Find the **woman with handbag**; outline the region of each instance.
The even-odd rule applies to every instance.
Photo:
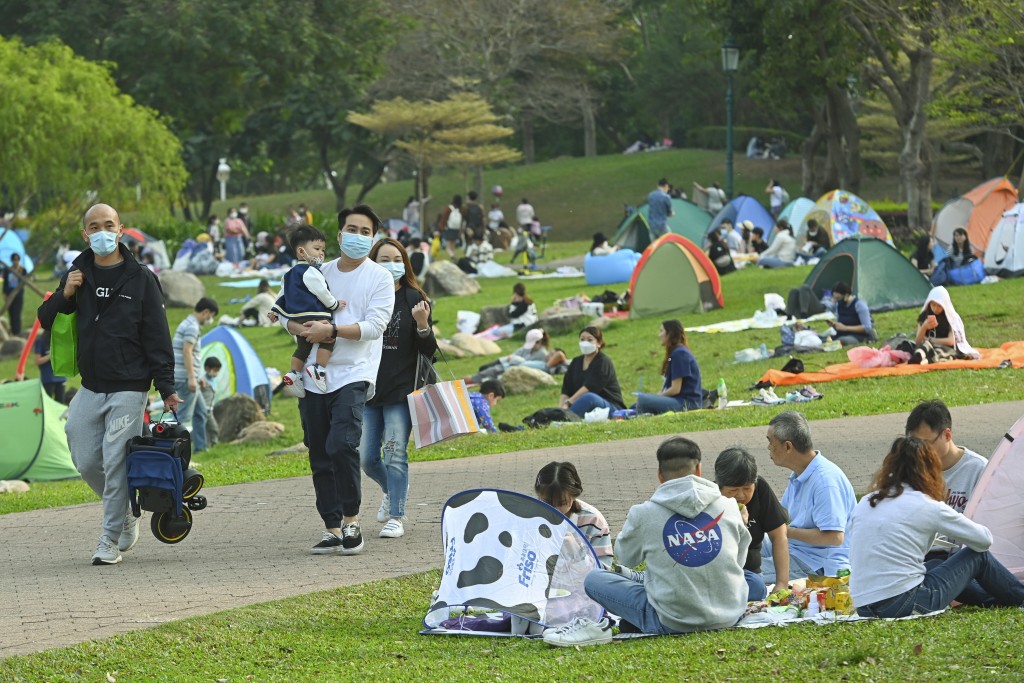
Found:
[[[405,508],[408,489],[408,462],[407,449],[412,427],[407,397],[428,377],[432,377],[431,359],[437,350],[437,342],[433,334],[429,299],[417,282],[407,252],[397,240],[386,238],[375,244],[370,253],[370,258],[391,272],[395,285],[395,301],[392,318],[383,336],[383,350],[376,383],[376,393],[364,407],[360,453],[363,472],[381,487],[384,496],[376,518],[384,525],[380,533],[381,538],[398,538],[404,535]]]

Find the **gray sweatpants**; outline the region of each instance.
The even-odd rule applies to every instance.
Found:
[[[73,461],[82,478],[101,499],[103,504],[103,533],[116,543],[121,533],[129,505],[126,468],[125,444],[131,437],[143,435],[143,417],[147,400],[146,392],[95,393],[83,387],[76,394],[70,403],[67,422],[65,428]]]

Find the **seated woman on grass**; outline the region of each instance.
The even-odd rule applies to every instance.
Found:
[[[849,538],[851,567],[850,586],[851,597],[858,614],[863,617],[898,618],[945,609],[952,600],[971,605],[1018,607],[1024,605],[1024,585],[988,552],[994,538],[989,529],[972,521],[945,504],[947,490],[940,460],[931,444],[911,436],[896,439],[874,479],[873,492],[863,497],[854,510],[846,532]],[[966,546],[941,563],[926,566],[924,559],[937,533],[955,538]]]
[[[915,251],[910,260],[913,265],[925,276],[930,276],[935,268],[934,252],[935,240],[931,235],[923,235],[917,241]]]
[[[700,369],[695,357],[686,345],[685,335],[682,323],[677,320],[665,320],[658,330],[659,344],[665,348],[665,355],[661,365],[661,373],[664,378],[663,388],[659,394],[639,393],[634,407],[639,413],[658,414],[700,409],[703,405],[703,401]]]
[[[939,286],[931,290],[917,319],[918,324],[910,364],[926,364],[966,358],[979,358],[979,354],[967,343],[963,322],[954,308],[948,292],[945,287]]]
[[[610,563],[613,553],[609,526],[603,514],[593,506],[578,498],[584,492],[581,479],[574,465],[569,462],[551,462],[539,470],[535,480],[534,489],[537,498],[557,509],[569,518],[585,535],[599,558]]]
[[[526,333],[524,345],[510,355],[502,357],[485,365],[480,366],[478,372],[466,379],[467,384],[479,384],[488,379],[497,379],[509,368],[518,365],[544,371],[550,374],[560,374],[560,370],[568,364],[568,357],[559,349],[552,350],[550,346],[551,342],[546,331],[540,328],[533,328]]]
[[[570,410],[581,417],[595,408],[607,408],[611,411],[625,408],[613,361],[602,350],[604,343],[601,331],[594,327],[585,327],[579,335],[579,347],[581,355],[572,359],[563,381],[559,406]]]

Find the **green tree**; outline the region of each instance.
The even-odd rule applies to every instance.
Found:
[[[80,213],[86,203],[99,199],[112,204],[135,203],[138,195],[144,203],[163,205],[180,192],[186,179],[179,142],[152,110],[140,106],[118,89],[107,67],[78,57],[68,47],[55,42],[26,47],[19,40],[0,39],[0,73],[4,74],[3,96],[0,100],[0,129],[8,132],[0,149],[0,203],[18,208],[25,207],[37,215],[59,217]],[[45,222],[35,221],[34,230],[41,230]]]
[[[393,145],[405,152],[416,170],[416,196],[419,201],[429,195],[428,179],[432,168],[447,165],[468,170],[482,169],[485,165],[514,161],[522,158],[518,151],[496,142],[513,134],[513,129],[497,125],[498,119],[487,102],[477,94],[461,93],[442,101],[410,102],[402,98],[376,102],[368,113],[350,112],[348,118],[351,123],[393,140]],[[421,225],[425,225],[423,218],[424,205],[421,200]]]

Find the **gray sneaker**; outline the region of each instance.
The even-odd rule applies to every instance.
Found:
[[[607,644],[612,642],[612,628],[608,619],[604,618],[598,622],[577,616],[568,624],[562,627],[554,629],[548,629],[544,632],[543,639],[546,644],[561,647],[586,646]]]
[[[103,534],[98,543],[96,552],[92,558],[92,565],[109,565],[118,563],[122,561],[122,557],[115,542],[107,536]]]
[[[380,523],[385,523],[390,517],[390,498],[388,494],[384,494],[383,498],[377,513],[377,521]]]
[[[122,553],[131,550],[138,541],[140,534],[139,524],[141,517],[136,518],[130,511],[126,516],[124,521],[123,528],[118,540],[118,548]]]

